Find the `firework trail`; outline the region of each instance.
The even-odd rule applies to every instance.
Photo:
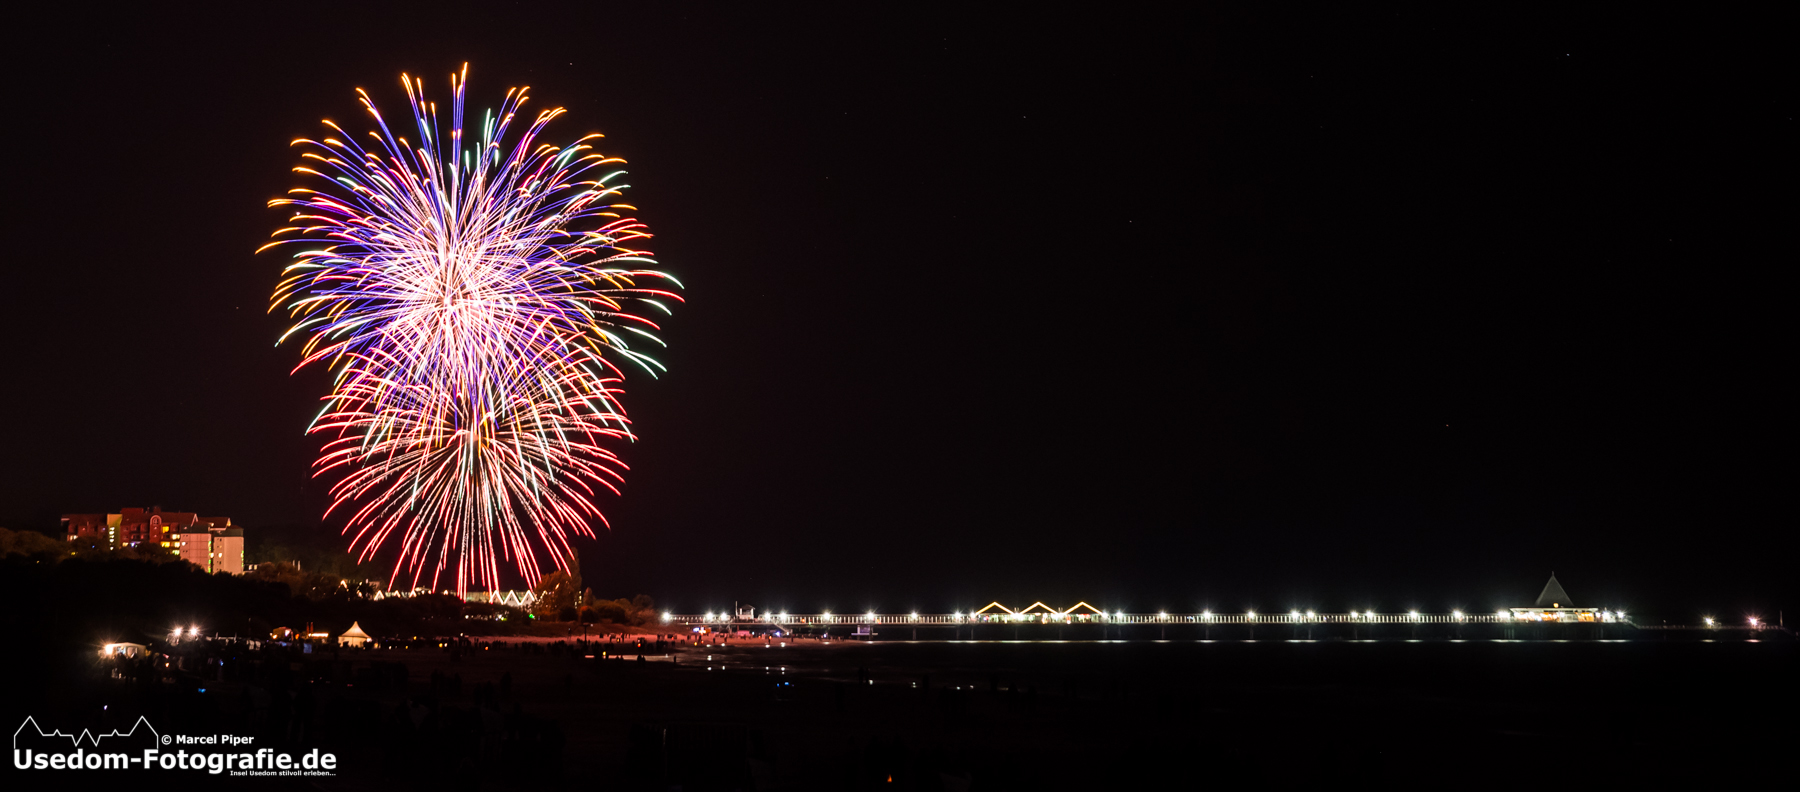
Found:
[[[287,308],[295,324],[280,339],[304,338],[302,366],[328,366],[335,384],[309,431],[328,436],[315,475],[338,474],[327,514],[343,508],[349,515],[345,531],[363,561],[392,542],[400,548],[390,586],[408,569],[415,587],[428,577],[433,589],[449,574],[459,594],[476,584],[495,590],[503,560],[536,582],[540,550],[565,567],[571,534],[592,536],[591,520],[605,521],[594,500],[601,489],[617,493],[625,466],[603,443],[634,439],[620,400],[621,362],[654,374],[661,366],[631,345],[660,344],[644,308],[667,314],[679,283],[660,271],[643,244],[652,236],[621,199],[622,160],[595,152],[592,134],[562,148],[538,139],[562,108],[541,111],[509,145],[507,133],[520,123],[526,89],[509,90],[498,111],[485,111],[474,129],[464,129],[466,68],[452,78],[449,134],[443,134],[436,103],[425,100],[422,80],[402,75],[419,140],[397,136],[364,90],[357,93],[377,127],[363,144],[328,119],[329,137],[295,141],[304,159],[295,171],[323,182],[320,189],[297,188],[269,205],[294,207],[294,215],[267,246],[298,245],[270,306]]]

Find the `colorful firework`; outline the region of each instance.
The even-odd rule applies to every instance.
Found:
[[[286,306],[295,323],[281,338],[305,337],[301,367],[322,363],[334,373],[334,388],[308,432],[330,436],[316,464],[317,475],[338,471],[329,513],[345,508],[353,547],[364,560],[394,541],[400,552],[389,586],[409,569],[415,588],[428,576],[434,590],[451,571],[458,593],[478,584],[494,590],[503,559],[533,582],[540,576],[539,551],[566,567],[571,535],[593,536],[591,521],[606,522],[594,499],[600,488],[617,493],[626,466],[604,443],[634,438],[620,401],[623,360],[654,375],[660,364],[630,346],[635,339],[660,345],[642,306],[668,314],[674,278],[643,267],[656,264],[642,245],[651,235],[621,201],[623,160],[595,152],[592,134],[564,147],[539,142],[539,134],[563,109],[541,111],[516,140],[505,142],[526,101],[526,89],[509,90],[498,111],[484,112],[472,139],[464,133],[466,67],[453,77],[449,135],[441,133],[437,104],[425,100],[422,80],[402,75],[419,141],[394,135],[366,92],[357,93],[378,128],[365,148],[327,119],[332,136],[293,143],[306,149],[297,172],[326,181],[323,190],[296,188],[270,205],[295,207],[290,226],[276,231],[270,245],[299,245],[270,306]]]

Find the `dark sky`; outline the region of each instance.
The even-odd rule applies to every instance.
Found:
[[[1791,502],[1791,316],[1796,127],[1792,16],[1484,15],[1274,10],[976,14],[958,6],[838,10],[479,3],[419,9],[205,13],[158,6],[130,14],[16,17],[8,35],[6,401],[10,404],[0,525],[53,531],[57,514],[147,505],[228,515],[244,526],[318,526],[328,483],[309,478],[317,441],[301,434],[326,386],[319,373],[290,376],[298,348],[272,346],[284,325],[264,312],[284,257],[252,253],[285,216],[263,204],[295,184],[289,139],[320,134],[321,117],[363,129],[354,87],[400,108],[399,73],[423,74],[437,97],[466,60],[475,106],[528,83],[538,106],[567,106],[552,138],[604,132],[608,152],[624,157],[660,262],[690,287],[666,334],[669,376],[630,382],[626,401],[640,432],[626,494],[605,504],[614,526],[581,546],[587,582],[604,596],[646,593],[684,612],[744,602],[790,610],[942,609],[1039,600],[1141,610],[1491,608],[1529,601],[1552,569],[1579,600],[1681,619],[1772,612],[1798,604]]]

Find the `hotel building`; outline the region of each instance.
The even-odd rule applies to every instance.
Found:
[[[115,514],[70,514],[61,516],[66,538],[71,541],[86,538],[103,541],[110,550],[125,547],[151,547],[164,550],[211,572],[244,573],[244,536],[241,528],[231,526],[230,518],[223,517],[201,517],[196,513],[163,511],[158,505],[150,508],[126,508]]]

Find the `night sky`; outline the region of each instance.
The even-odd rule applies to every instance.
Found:
[[[309,526],[332,538],[342,522],[320,523],[329,484],[309,477],[319,440],[302,434],[328,385],[320,371],[290,376],[299,347],[274,347],[284,321],[264,313],[285,254],[252,254],[286,216],[264,204],[297,183],[289,140],[321,134],[320,118],[367,129],[352,89],[366,87],[392,115],[403,106],[399,73],[421,74],[437,99],[466,60],[473,107],[529,84],[536,107],[567,106],[550,139],[605,133],[605,151],[630,160],[632,191],[662,266],[689,286],[665,334],[667,377],[629,381],[626,402],[642,440],[620,452],[632,469],[624,496],[604,503],[613,527],[580,544],[585,581],[604,597],[645,593],[682,612],[747,603],[785,610],[953,610],[999,601],[1130,609],[1485,609],[1529,603],[1552,569],[1580,602],[1684,621],[1775,612],[1800,603],[1792,512],[1791,325],[1796,116],[1791,16],[1468,16],[1362,11],[1025,11],[970,16],[967,7],[896,6],[884,12],[744,6],[649,12],[633,7],[441,3],[420,11],[278,9],[222,15],[157,6],[131,14],[13,17],[7,49],[5,399],[8,404],[0,526],[55,531],[57,515],[160,504],[258,527]]]

